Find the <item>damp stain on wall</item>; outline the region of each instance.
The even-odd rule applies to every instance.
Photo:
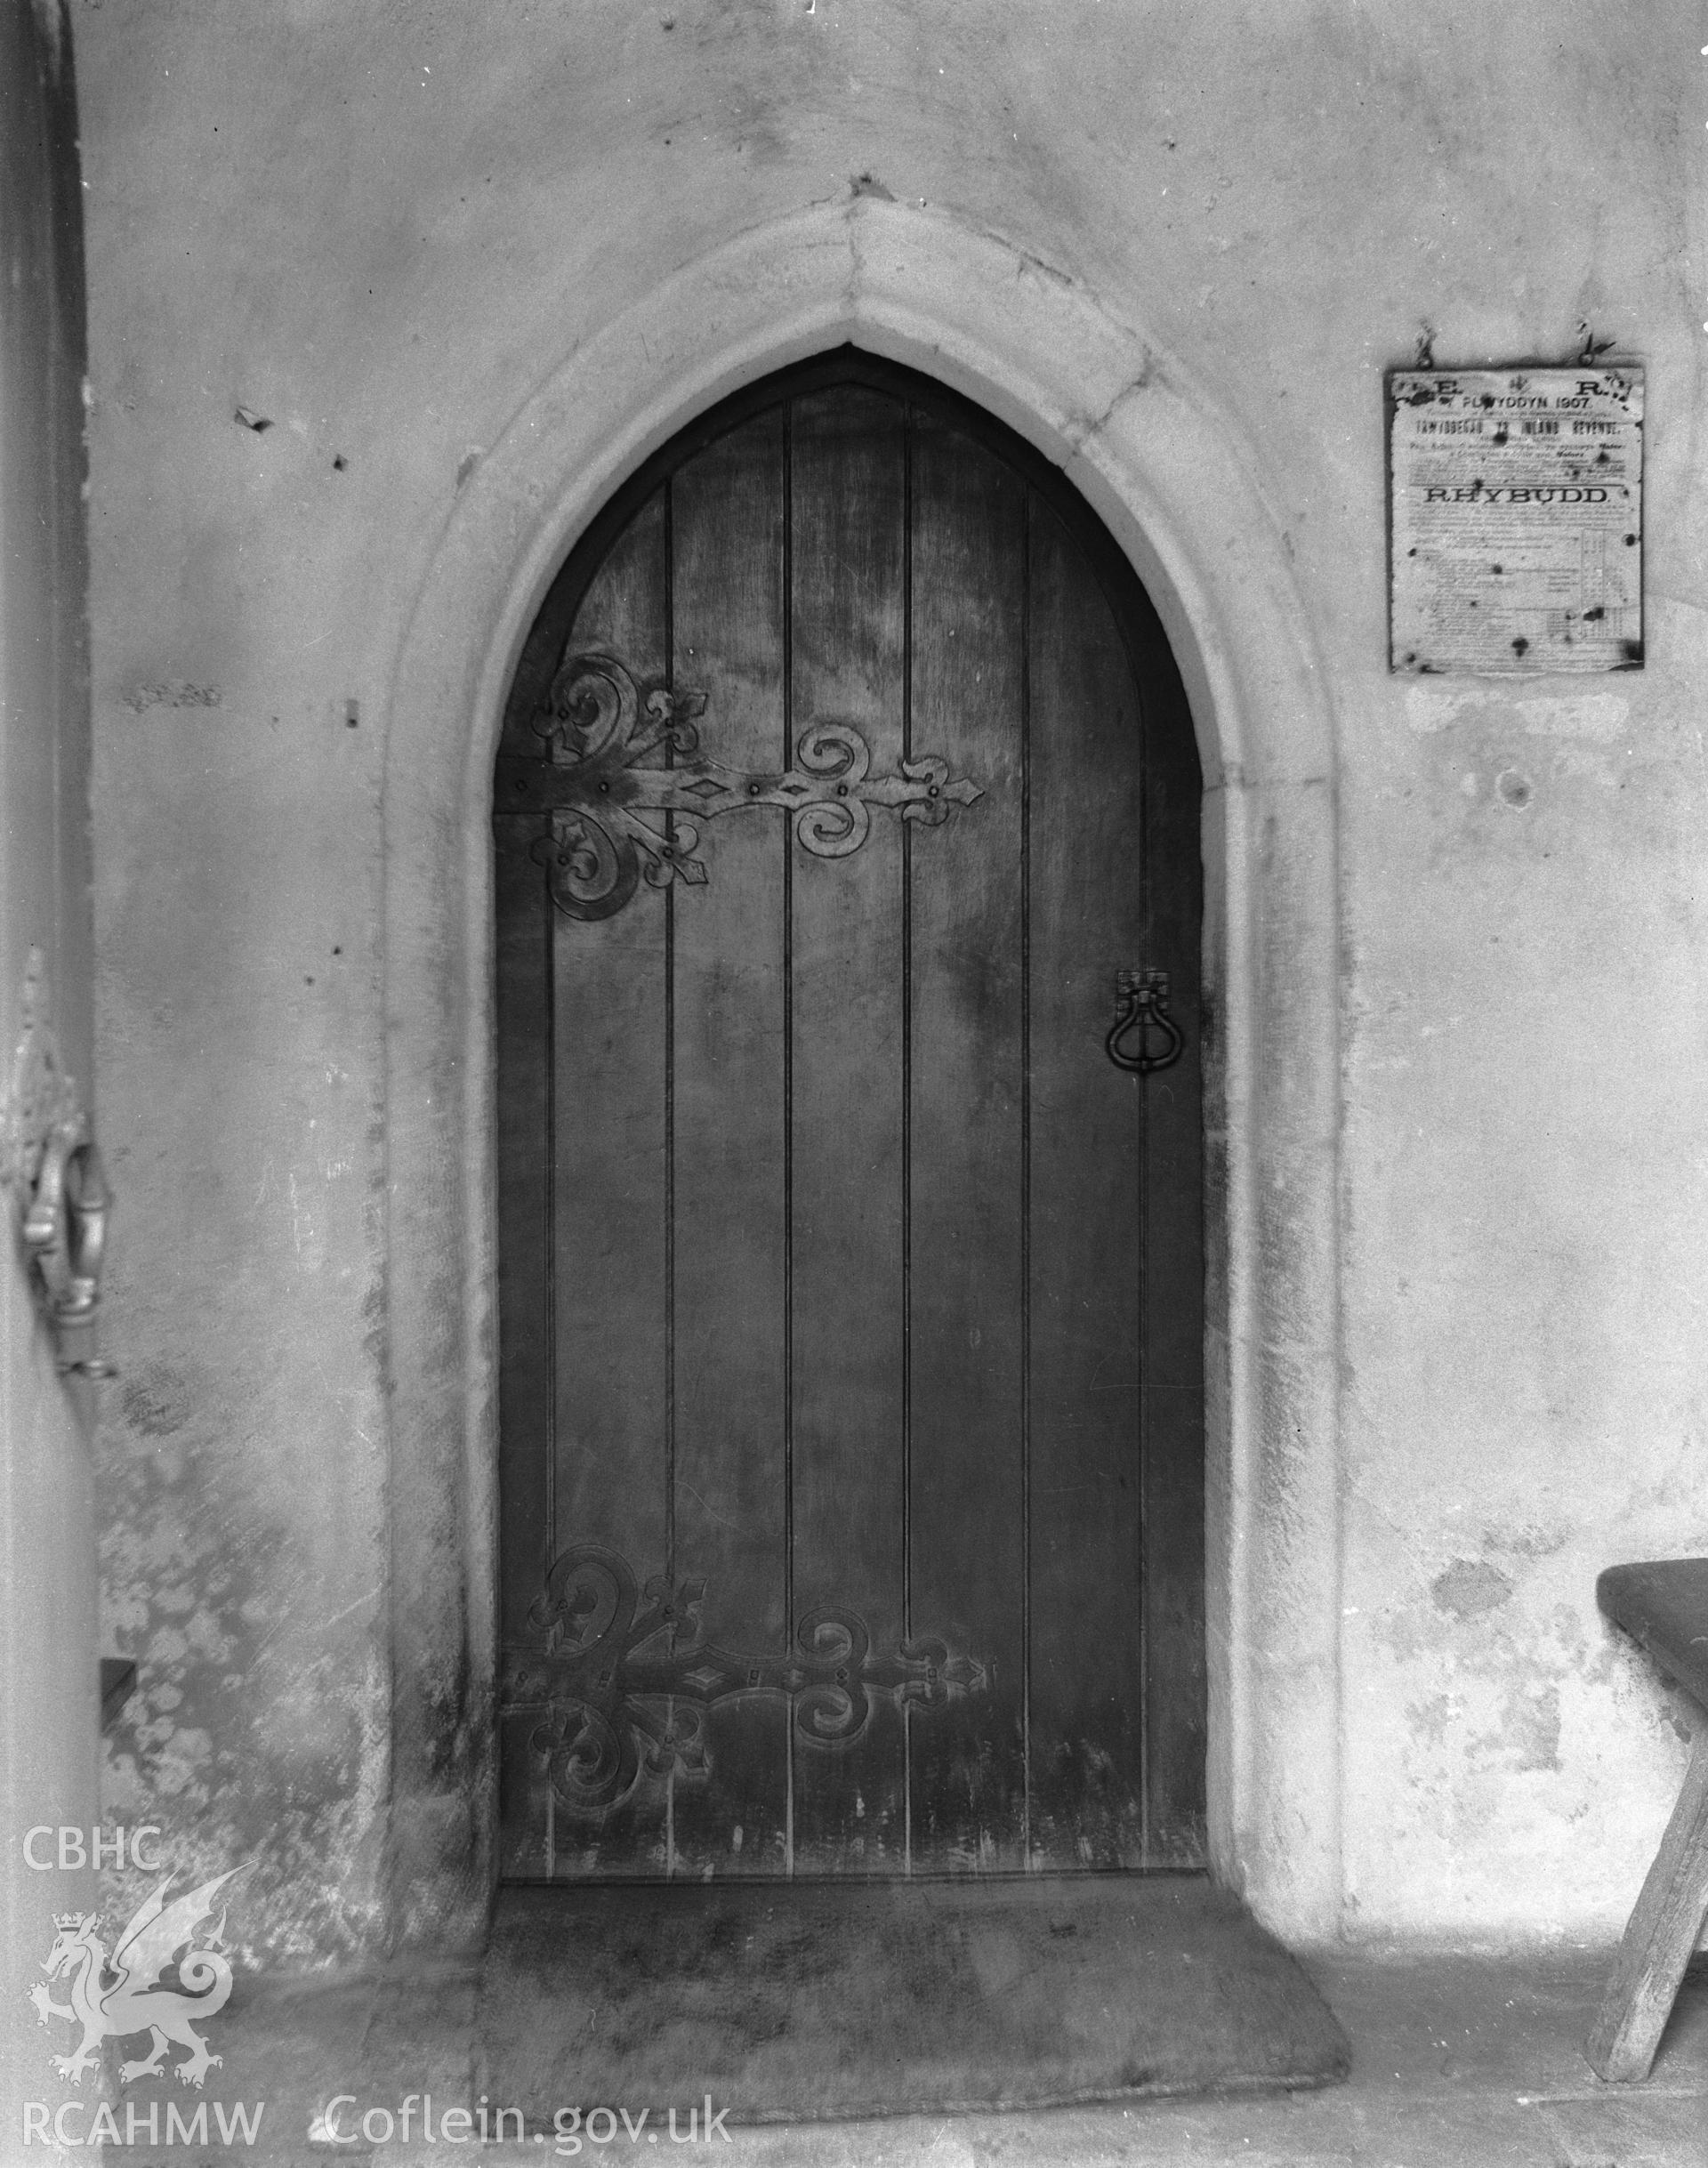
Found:
[[[1462,1622],[1481,1616],[1506,1604],[1511,1597],[1513,1584],[1507,1576],[1484,1560],[1456,1560],[1430,1583],[1430,1596],[1438,1609]]]
[[[102,1481],[111,1501],[102,1539],[103,1646],[137,1662],[136,1688],[104,1737],[103,1813],[108,1820],[157,1823],[161,1864],[181,1882],[243,1868],[230,1902],[230,1941],[240,1964],[320,1967],[371,1948],[379,1921],[377,1856],[385,1744],[378,1717],[383,1591],[376,1585],[329,1616],[313,1599],[310,1573],[281,1579],[278,1562],[295,1549],[295,1534],[235,1495],[223,1463],[225,1440],[242,1418],[214,1376],[193,1361],[143,1363],[119,1390],[127,1449],[106,1454]],[[108,1902],[133,1909],[159,1877],[105,1869]],[[330,1858],[344,1860],[347,1872],[327,1875]]]

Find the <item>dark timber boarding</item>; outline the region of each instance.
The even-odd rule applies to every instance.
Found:
[[[1196,1866],[1203,1857],[1204,1746],[1199,772],[1183,695],[1158,624],[1128,567],[1059,476],[997,423],[922,378],[849,353],[768,382],[707,416],[621,491],[565,564],[520,662],[500,751],[497,848],[504,1869],[510,1877],[948,1873]],[[783,777],[811,725],[851,725],[880,778],[934,754],[982,794],[934,826],[877,803],[857,850],[814,856],[775,803],[695,821],[705,883],[648,885],[603,919],[566,916],[547,891],[547,817],[505,813],[504,764],[554,758],[535,725],[566,656],[611,656],[640,682],[705,693],[697,748],[648,753],[648,769],[706,757],[752,778]],[[1118,970],[1164,968],[1187,1047],[1179,1065],[1140,1081],[1106,1057]]]

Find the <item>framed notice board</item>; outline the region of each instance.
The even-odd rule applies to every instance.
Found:
[[[1643,657],[1641,576],[1642,373],[1639,368],[1587,367],[1479,371],[1394,370],[1388,378],[1390,565],[1390,668],[1399,673],[1595,673],[1641,666]]]

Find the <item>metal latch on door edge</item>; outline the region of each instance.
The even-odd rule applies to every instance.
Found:
[[[52,1020],[43,951],[32,947],[27,962],[21,1003],[23,1028],[0,1108],[0,1184],[17,1199],[21,1242],[57,1342],[56,1367],[61,1375],[93,1379],[116,1375],[115,1366],[93,1353],[94,1328],[110,1198],[75,1080],[65,1071]]]

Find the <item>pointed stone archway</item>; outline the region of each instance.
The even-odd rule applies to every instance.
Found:
[[[990,410],[1062,468],[1124,551],[1158,610],[1187,686],[1204,773],[1205,985],[1214,1022],[1206,1059],[1209,1835],[1214,1868],[1284,1937],[1322,1940],[1340,1929],[1337,886],[1334,727],[1303,603],[1240,434],[1110,299],[947,217],[863,197],[751,230],[613,312],[604,331],[554,367],[466,478],[439,540],[397,657],[387,721],[384,811],[393,1694],[391,1843],[394,1942],[466,1944],[483,1930],[493,1875],[495,1483],[493,1302],[490,776],[504,697],[526,632],[565,552],[622,480],[684,424],[732,391],[792,361],[849,343],[924,371]]]

